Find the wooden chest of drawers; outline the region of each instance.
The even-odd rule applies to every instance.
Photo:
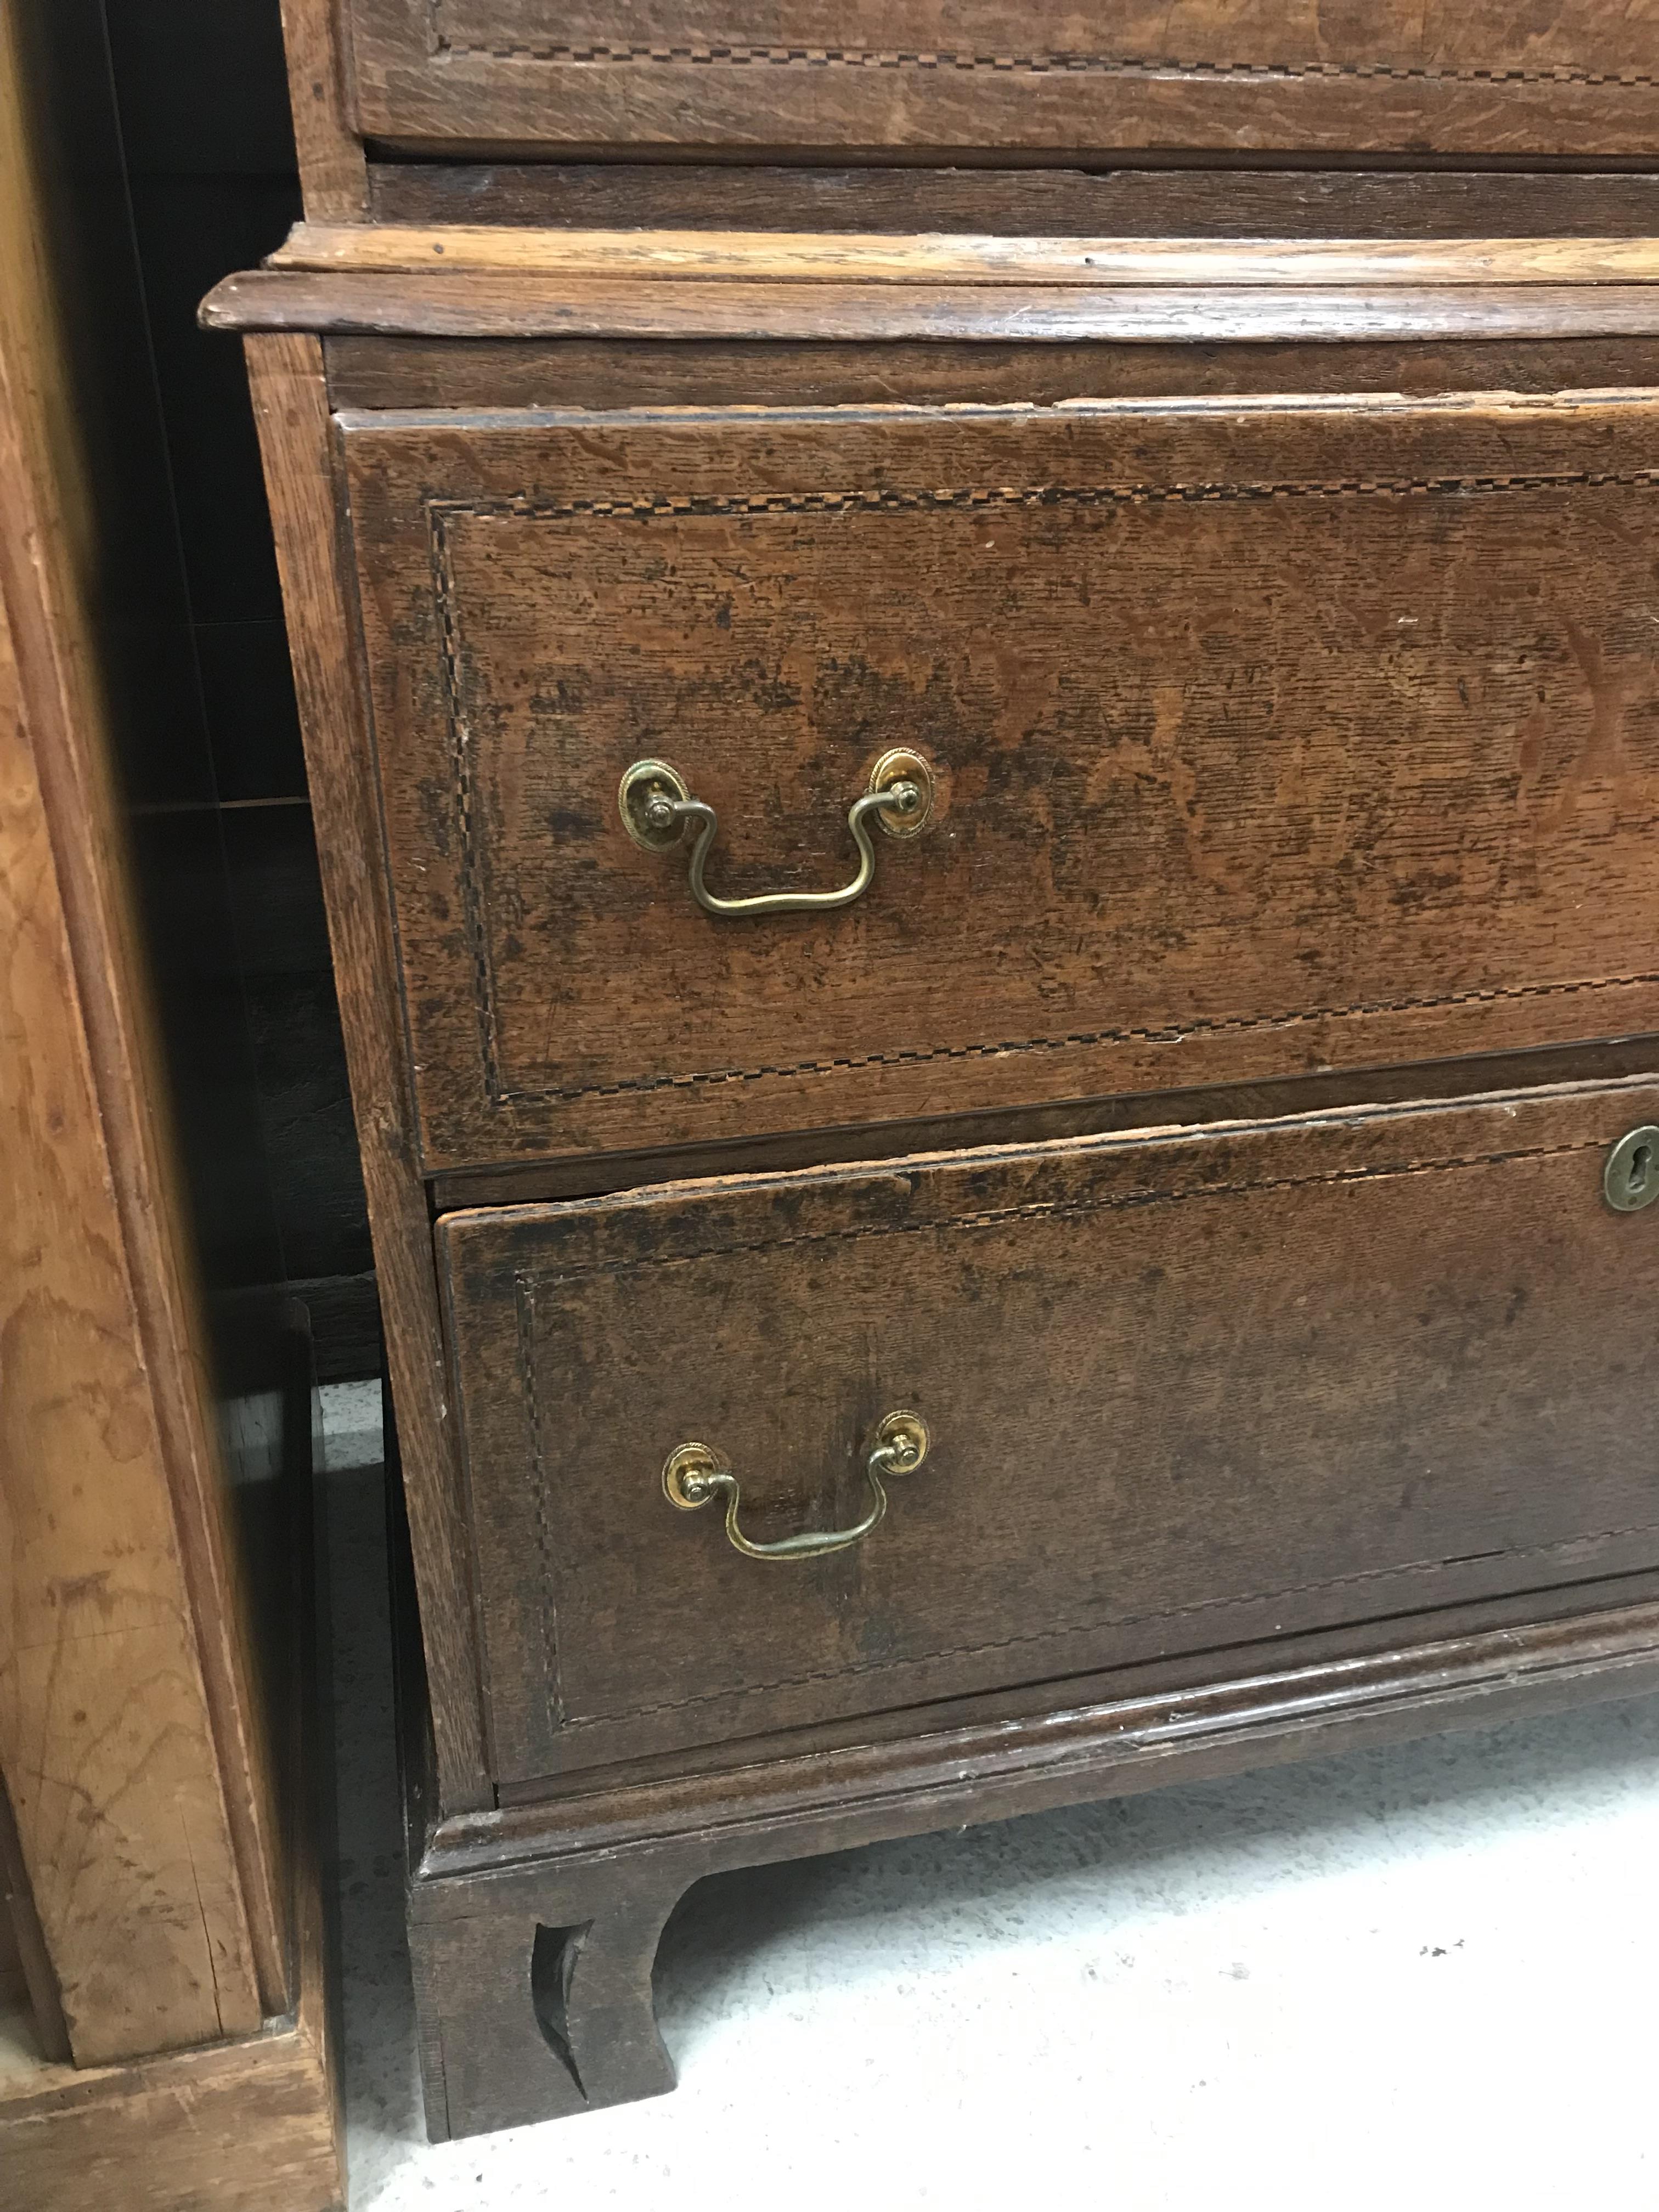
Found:
[[[682,222],[644,172],[386,163],[380,155],[751,143],[759,120],[791,146],[1178,144],[1639,153],[1652,115],[1628,11],[1559,9],[1541,32],[1505,8],[1406,21],[1194,20],[1176,67],[1129,9],[1094,40],[991,8],[881,27],[854,20],[560,19],[528,0],[360,1],[291,24],[311,222],[268,268],[222,286],[206,314],[248,338],[301,692],[401,1433],[428,1694],[412,1723],[413,1947],[434,2133],[579,2111],[670,2086],[649,2004],[655,1939],[676,1898],[704,1872],[1647,1685],[1659,1678],[1659,1495],[1638,1317],[1659,1273],[1659,244],[1640,178],[1018,179],[681,176]],[[556,217],[606,197],[647,220],[599,232]],[[1142,223],[1085,234],[1106,186]],[[860,218],[838,232],[800,220],[827,200]],[[726,217],[778,197],[770,231]]]

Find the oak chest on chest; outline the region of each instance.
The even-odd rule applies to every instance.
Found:
[[[649,2010],[651,1957],[674,1899],[705,1872],[1650,1683],[1659,1648],[1659,1503],[1638,1316],[1659,1283],[1659,960],[1653,928],[1659,783],[1659,246],[1647,178],[1654,110],[1632,18],[1584,1],[1537,32],[1503,6],[1450,18],[1198,12],[1168,52],[1127,8],[1033,27],[1033,10],[714,18],[357,0],[290,22],[309,221],[271,264],[216,293],[208,319],[249,331],[368,1183],[419,1593],[426,1691],[409,1728],[416,1844],[411,1919],[432,2126],[454,2133],[642,2095],[672,2081]],[[744,160],[671,174],[623,157],[666,145]],[[1281,169],[1123,168],[1148,149]],[[1582,172],[1503,177],[1479,163],[1535,159]],[[1319,178],[1287,166],[1316,154],[1376,167]]]

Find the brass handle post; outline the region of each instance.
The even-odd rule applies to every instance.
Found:
[[[756,1559],[787,1560],[820,1557],[853,1546],[873,1531],[887,1511],[888,1498],[882,1477],[915,1471],[927,1456],[930,1440],[926,1423],[915,1413],[895,1411],[883,1418],[864,1465],[872,1503],[861,1520],[848,1528],[824,1531],[811,1531],[770,1542],[757,1543],[744,1533],[738,1521],[741,1496],[739,1480],[722,1454],[697,1441],[683,1443],[671,1454],[662,1470],[663,1488],[670,1502],[683,1510],[695,1510],[719,1495],[726,1499],[725,1534],[734,1548],[744,1556]]]
[[[689,865],[689,882],[695,900],[708,913],[724,916],[829,910],[848,905],[862,895],[873,878],[877,857],[867,824],[873,819],[891,836],[908,836],[925,826],[933,809],[933,780],[928,763],[917,754],[898,749],[884,754],[872,770],[866,790],[850,806],[846,819],[860,858],[857,872],[848,883],[830,891],[777,892],[728,899],[708,890],[704,871],[719,825],[714,808],[693,796],[683,776],[668,763],[653,758],[635,762],[624,772],[618,794],[619,811],[629,835],[645,849],[665,853],[681,842],[688,826],[695,830]]]

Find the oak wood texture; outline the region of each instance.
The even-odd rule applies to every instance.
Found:
[[[357,117],[367,136],[419,150],[485,145],[569,153],[598,149],[915,150],[994,148],[1001,154],[1188,149],[1233,158],[1253,153],[1580,158],[1650,154],[1658,149],[1652,6],[1559,0],[1528,14],[1504,0],[1441,0],[1427,8],[1401,0],[1196,0],[1176,12],[1146,0],[1115,0],[1087,14],[1000,0],[759,0],[742,12],[704,0],[594,1],[551,12],[542,0],[340,0],[351,27]]]
[[[280,0],[291,105],[304,205],[308,220],[327,222],[361,220],[368,210],[367,167],[362,146],[349,111],[350,79],[345,23],[333,5],[317,5],[315,0]]]
[[[6,1370],[0,1401],[0,1504],[8,1531],[0,1578],[0,1761],[73,2055],[82,2065],[250,2030],[289,2000],[281,1832],[250,1659],[246,1600],[227,1526],[224,1485],[142,963],[134,941],[100,669],[98,513],[76,424],[44,175],[22,65],[28,12],[11,9],[0,32],[0,1328]]]
[[[533,1914],[485,1911],[412,1924],[410,1949],[421,2036],[420,2053],[429,2136],[434,2140],[581,2113],[665,2093],[675,2086],[674,2069],[655,2024],[651,1978],[659,1940],[678,1892],[666,1889],[618,1905],[566,1928],[549,1926]]]
[[[438,1224],[484,1616],[495,1772],[509,1780],[1229,1644],[1659,1564],[1659,1504],[1626,1318],[1659,1267],[1659,1226],[1606,1206],[1601,1176],[1610,1145],[1659,1110],[1659,1086],[1644,1080],[1460,1103],[928,1157],[441,1218]],[[750,1535],[849,1525],[864,1510],[863,1458],[884,1413],[915,1408],[933,1431],[926,1464],[893,1481],[887,1519],[860,1545],[817,1561],[756,1562],[728,1547],[717,1510],[677,1513],[661,1494],[663,1462],[691,1438],[725,1452],[739,1474]]]
[[[246,355],[276,541],[313,808],[320,826],[319,855],[364,1171],[389,1369],[398,1406],[443,1802],[452,1807],[487,1802],[475,1632],[466,1575],[466,1528],[454,1468],[425,1193],[416,1167],[391,916],[377,855],[380,831],[361,678],[362,661],[342,520],[336,508],[331,428],[319,346],[313,337],[277,335],[250,341]]]
[[[1334,1662],[1287,1666],[1277,1654],[1212,1657],[1208,1679],[1172,1693],[1124,1696],[1101,1684],[1024,1692],[1020,1709],[988,1723],[964,1725],[947,1714],[915,1715],[902,1742],[793,1757],[785,1747],[737,1771],[678,1784],[596,1789],[586,1796],[441,1824],[432,1838],[411,1891],[411,1928],[430,2132],[439,2137],[580,2111],[613,2100],[612,2059],[646,2080],[623,2094],[648,2094],[672,2081],[650,2005],[648,1946],[669,1903],[694,1881],[711,1873],[1337,1752],[1650,1690],[1659,1682],[1659,1606],[1646,1599],[1562,1620],[1443,1637],[1426,1621],[1408,1639]],[[552,1972],[597,1940],[600,1972],[549,1986]]]
[[[324,343],[331,399],[337,410],[579,408],[605,410],[657,404],[746,407],[1018,402],[1036,406],[1073,398],[1316,392],[1539,392],[1659,387],[1659,340],[1358,343],[1339,346],[1234,343],[1054,344],[894,343],[865,346],[559,339],[458,339],[338,335]]]
[[[403,985],[427,1171],[1563,1043],[1659,1029],[1659,978],[1645,953],[1659,728],[1649,532],[1659,404],[1632,396],[1079,404],[1073,408],[343,418]],[[829,885],[848,872],[845,813],[879,753],[917,745],[939,779],[934,822],[910,842],[882,840],[872,889],[829,915],[714,919],[690,899],[683,854],[640,852],[617,817],[617,781],[632,759],[665,754],[720,815],[710,881],[726,894]]]
[[[1650,235],[1659,231],[1659,178],[1635,173],[1386,172],[1219,168],[1111,169],[1098,173],[1062,169],[770,167],[750,161],[720,166],[562,161],[516,164],[374,162],[369,166],[370,219],[389,225],[498,224],[796,230],[1085,234],[1124,237],[1297,238]]]
[[[1225,1772],[1249,1765],[1252,1737],[1272,1760],[1340,1752],[1394,1711],[1406,1736],[1434,1728],[1436,1706],[1487,1726],[1515,1711],[1569,1705],[1583,1696],[1646,1694],[1659,1668],[1659,1594],[1650,1574],[1529,1595],[1539,1616],[1488,1624],[1436,1612],[1401,1625],[1383,1648],[1372,1625],[1337,1638],[1293,1638],[1158,1663],[1168,1686],[1155,1689],[1150,1667],[1028,1686],[1015,1694],[942,1703],[921,1714],[869,1715],[836,1733],[797,1731],[734,1766],[731,1748],[702,1768],[684,1759],[652,1776],[623,1768],[571,1778],[557,1792],[433,1824],[416,1870],[416,1919],[462,1917],[486,1891],[468,1887],[479,1876],[505,1896],[528,1861],[542,1856],[554,1875],[590,1876],[589,1897],[603,1896],[606,1873],[629,1874],[632,1856],[714,1841],[726,1864],[763,1863],[769,1853],[751,1849],[754,1830],[797,1831],[799,1855],[835,1847],[835,1836],[915,1833],[957,1821],[1039,1808],[1018,1802],[1020,1789],[1049,1786],[1043,1807],[1154,1785],[1193,1758],[1200,1773]]]
[[[1042,343],[1090,340],[1145,343],[1316,340],[1613,337],[1659,335],[1659,287],[1646,285],[1472,284],[1267,288],[1234,285],[1134,286],[817,283],[800,284],[685,277],[671,283],[641,277],[570,278],[511,272],[470,275],[262,270],[228,276],[204,301],[200,319],[208,329],[381,332],[465,338],[532,337],[888,342],[911,339]]]
[[[862,1771],[867,1779],[895,1779],[906,1747],[938,1735],[1021,1728],[1103,1703],[1121,1705],[1153,1693],[1168,1699],[1261,1675],[1374,1662],[1382,1649],[1507,1631],[1528,1636],[1609,1607],[1632,1609],[1659,1598],[1659,1571],[1645,1570],[1432,1607],[1394,1626],[1390,1641],[1374,1621],[1354,1622],[1180,1654],[1167,1653],[1138,1664],[939,1700],[921,1710],[896,1708],[631,1760],[500,1786],[498,1813],[467,1814],[429,1827],[427,1859],[434,1871],[500,1865],[522,1838],[545,1838],[552,1823],[571,1849],[675,1831],[724,1791],[732,1808],[785,1801],[804,1774]],[[775,1801],[766,1770],[782,1770]]]
[[[86,2212],[91,2205],[127,2212],[340,2212],[345,2203],[340,2066],[329,2008],[327,1949],[320,1886],[315,1863],[299,1853],[295,2007],[250,2038],[106,2066],[46,2065],[0,2082],[0,2212]]]
[[[265,264],[273,270],[404,272],[418,270],[523,272],[571,278],[692,277],[785,284],[837,282],[878,283],[1333,287],[1353,286],[1652,284],[1659,276],[1659,239],[1646,237],[1465,237],[1454,240],[1233,238],[1221,240],[987,233],[884,234],[693,228],[556,228],[452,223],[433,228],[310,222],[298,223]]]
[[[1334,1109],[1455,1098],[1484,1092],[1546,1086],[1563,1080],[1605,1081],[1647,1072],[1659,1065],[1659,1038],[1638,1036],[1613,1042],[1308,1075],[1208,1088],[1127,1093],[984,1114],[957,1114],[927,1120],[794,1129],[732,1143],[623,1154],[605,1153],[434,1175],[427,1180],[434,1215],[482,1206],[562,1200],[690,1177],[700,1179],[874,1160],[901,1153],[935,1152],[1223,1121],[1271,1119]]]

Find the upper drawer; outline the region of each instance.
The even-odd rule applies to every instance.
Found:
[[[405,1000],[428,1168],[710,1139],[1547,1044],[1659,1029],[1653,890],[1659,782],[1659,587],[1654,558],[1659,404],[1643,396],[1601,404],[1316,401],[1122,404],[1050,409],[347,418],[345,438]],[[924,755],[937,779],[933,817],[914,838],[875,835],[870,888],[837,911],[715,917],[692,900],[686,849],[641,850],[619,818],[618,781],[641,757],[665,757],[720,818],[706,876],[722,896],[836,885],[854,872],[848,811],[887,748]]]
[[[1505,0],[1101,0],[1087,10],[1004,0],[341,0],[349,30],[359,126],[367,137],[440,152],[459,146],[560,150],[656,146],[841,149],[1216,149],[1222,152],[1537,156],[1650,154],[1659,148],[1659,6],[1655,0],[1551,0],[1542,8]]]
[[[1616,1194],[1659,1173],[1650,1154],[1659,1091],[1651,1081],[1419,1108],[931,1157],[448,1216],[437,1229],[456,1362],[453,1402],[466,1457],[496,1772],[504,1780],[1649,1568],[1659,1559],[1659,1473],[1648,1386],[1650,1293],[1659,1292],[1659,1208],[1616,1212],[1602,1194],[1615,1143],[1640,1130]],[[852,1537],[820,1556],[750,1557],[728,1541],[721,1496],[680,1513],[664,1497],[667,1463],[706,1473],[716,1455],[738,1488],[734,1533],[750,1545]],[[874,1465],[891,1505],[876,1527],[866,1458],[897,1413],[926,1423],[931,1447],[919,1466]]]

